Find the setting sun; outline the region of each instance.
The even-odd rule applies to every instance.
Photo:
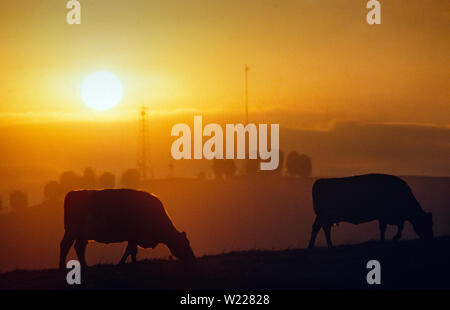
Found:
[[[300,306],[326,295],[352,301],[353,291],[414,291],[413,298],[398,293],[398,300],[415,302],[418,290],[450,290],[450,0],[189,0],[0,0],[0,294],[16,302],[28,292],[44,306],[54,290],[82,297],[81,291],[114,291],[98,295],[100,303],[119,301],[119,294],[137,290],[148,307],[189,305],[211,309],[236,305]],[[428,298],[429,310],[439,310],[435,296]]]
[[[91,108],[98,110],[107,110],[118,104],[122,98],[123,92],[122,83],[116,75],[108,72],[95,72],[86,77],[83,82],[81,92],[84,103]]]

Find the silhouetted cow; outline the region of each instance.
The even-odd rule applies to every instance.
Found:
[[[313,248],[318,231],[323,228],[327,241],[328,247],[332,247],[330,232],[333,223],[346,222],[356,224],[378,220],[381,233],[381,240],[385,239],[386,224],[398,225],[398,231],[393,240],[400,240],[404,222],[408,219],[412,224],[415,231],[421,238],[433,237],[432,226],[432,214],[424,212],[407,183],[398,177],[380,174],[369,174],[364,175],[342,178],[319,179],[314,183],[312,192],[313,198],[313,207],[317,216],[313,224],[309,248]]]
[[[131,253],[133,262],[136,262],[137,246],[145,248],[153,248],[160,243],[165,244],[174,256],[186,261],[195,259],[191,246],[184,232],[178,232],[172,223],[161,202],[158,198],[145,192],[125,189],[95,191],[94,190],[72,191],[66,195],[64,205],[64,219],[65,233],[60,245],[60,268],[64,268],[67,254],[73,243],[81,265],[86,267],[85,250],[88,240],[94,240],[103,243],[111,243],[128,241],[128,245],[120,262],[124,264],[127,258]]]

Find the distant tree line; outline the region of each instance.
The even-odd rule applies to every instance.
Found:
[[[104,172],[97,177],[95,171],[91,168],[85,168],[83,174],[79,175],[72,171],[66,171],[61,174],[58,181],[54,180],[46,183],[43,190],[45,200],[48,201],[60,199],[68,192],[72,190],[83,189],[100,189],[115,188],[116,184],[116,176],[110,172]],[[248,160],[245,161],[243,174],[249,176],[270,176],[283,175],[284,167],[287,175],[294,177],[309,177],[312,172],[312,159],[307,155],[303,154],[299,154],[295,151],[290,152],[285,161],[284,153],[280,151],[279,162],[278,168],[274,170],[260,170],[260,159]],[[237,167],[234,160],[230,159],[220,160],[216,159],[212,161],[212,171],[216,179],[229,179],[235,177],[238,171]],[[137,169],[132,168],[122,172],[120,179],[120,183],[123,188],[128,188],[135,189],[141,187],[141,176]],[[18,189],[9,194],[10,207],[15,211],[19,211],[27,208],[29,204],[27,193]],[[205,173],[201,172],[198,176],[199,179],[206,179]],[[0,211],[5,206],[0,198]]]
[[[71,190],[84,189],[107,189],[116,187],[116,176],[110,172],[104,172],[98,178],[92,168],[86,168],[81,176],[72,171],[66,171],[61,174],[58,181],[49,181],[44,187],[44,197],[47,199],[53,199],[65,194]],[[127,169],[121,174],[120,183],[123,188],[138,188],[141,184],[141,177],[139,171],[136,169]]]
[[[104,172],[97,177],[97,176],[92,168],[85,168],[82,175],[79,175],[73,171],[68,171],[62,172],[58,180],[53,180],[45,183],[43,189],[44,201],[58,200],[64,197],[66,193],[72,190],[85,189],[99,189],[116,188],[116,176],[110,172]],[[20,211],[26,209],[29,205],[28,196],[26,192],[19,190],[14,190],[9,195],[9,202],[10,208],[14,211]],[[120,182],[122,187],[127,188],[138,188],[141,184],[141,178],[138,169],[126,169],[121,175]],[[0,212],[4,207],[3,201],[0,198]]]
[[[288,175],[293,176],[303,177],[307,177],[311,176],[312,170],[312,162],[311,158],[307,155],[303,154],[299,155],[296,151],[294,151],[290,153],[289,154],[286,161],[286,168]]]
[[[286,162],[284,159],[284,153],[280,150],[279,157],[279,164],[277,169],[273,170],[260,170],[261,159],[249,159],[245,160],[243,175],[252,176],[270,176],[283,175],[284,167],[287,175],[294,177],[307,177],[311,176],[312,170],[312,159],[307,155],[303,154],[299,154],[295,151],[290,152],[287,157]],[[215,158],[212,163],[212,169],[216,179],[228,179],[234,177],[238,171],[234,160],[230,159],[220,160]],[[205,175],[200,173],[199,177],[203,177]]]

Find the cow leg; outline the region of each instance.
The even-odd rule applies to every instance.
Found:
[[[387,224],[381,220],[379,220],[380,235],[380,239],[381,241],[385,241],[385,233],[387,228]]]
[[[70,237],[68,233],[66,232],[65,231],[63,238],[60,243],[60,256],[59,267],[60,269],[64,269],[67,256],[68,253],[75,240],[74,238]]]
[[[133,243],[131,248],[130,251],[133,263],[136,263],[137,258],[137,254],[138,248],[136,243]]]
[[[83,268],[87,268],[87,265],[85,257],[85,252],[87,244],[88,243],[87,240],[83,240],[77,239],[74,246],[75,249],[80,263]]]
[[[319,221],[317,215],[316,218],[312,226],[312,230],[309,244],[308,248],[310,249],[314,248],[315,240],[319,231],[321,227],[321,225]]]
[[[129,255],[133,256],[132,257],[132,261],[135,262],[136,262],[137,249],[137,243],[133,242],[128,242],[125,252],[120,261],[119,264],[125,264],[126,261]]]
[[[398,229],[397,234],[393,237],[393,241],[397,241],[401,239],[402,233],[404,222],[402,222],[398,224]]]
[[[328,247],[328,248],[332,248],[333,247],[331,239],[331,223],[325,223],[327,224],[323,224],[322,227],[325,234],[326,239]]]
[[[129,250],[129,246],[128,244],[123,255],[119,263],[121,265],[125,264],[126,261],[129,255],[130,255]]]

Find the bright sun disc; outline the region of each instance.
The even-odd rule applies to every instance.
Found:
[[[82,98],[85,104],[90,107],[97,110],[107,110],[119,103],[123,95],[123,88],[120,80],[114,74],[107,72],[95,72],[86,77],[83,82],[81,92]]]

